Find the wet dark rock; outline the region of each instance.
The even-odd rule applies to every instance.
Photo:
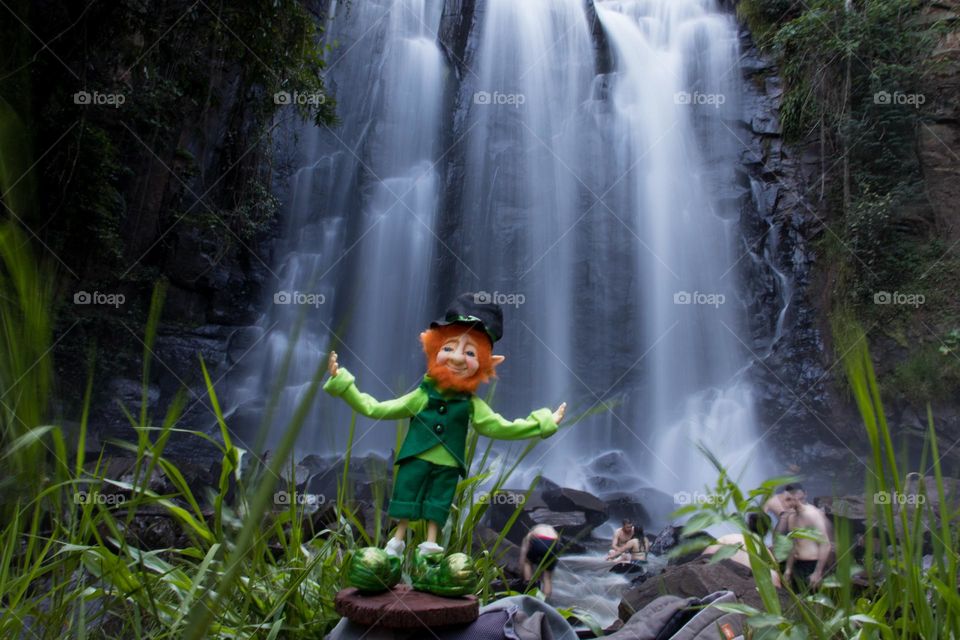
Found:
[[[342,494],[349,500],[372,501],[379,491],[385,502],[389,500],[392,481],[392,468],[391,461],[384,457],[374,454],[368,454],[367,456],[352,458],[346,476],[346,485]],[[327,503],[336,501],[339,494],[339,486],[344,478],[344,459],[337,459],[331,464],[311,475],[304,486],[304,492],[323,496]],[[313,464],[319,464],[317,457],[309,460]],[[301,466],[309,471],[311,468],[301,462]]]
[[[692,597],[701,598],[717,591],[726,590],[733,591],[741,602],[763,610],[764,606],[757,591],[751,570],[730,560],[724,560],[711,564],[708,559],[702,558],[677,566],[668,566],[662,574],[648,578],[644,583],[625,592],[619,606],[619,617],[626,622],[632,615],[657,598],[667,594],[685,598]],[[789,602],[784,592],[778,591],[782,605],[786,608]]]
[[[848,484],[847,471],[863,448],[856,436],[862,432],[856,414],[835,410],[844,403],[834,395],[826,366],[825,347],[821,333],[826,312],[821,300],[812,298],[816,259],[815,240],[822,227],[815,200],[819,195],[820,149],[816,141],[788,145],[781,136],[779,112],[783,95],[782,79],[772,59],[759,51],[745,28],[740,33],[743,88],[738,134],[743,146],[739,171],[747,177],[751,195],[741,210],[742,251],[746,256],[738,265],[742,281],[749,284],[743,292],[754,363],[748,373],[753,384],[757,416],[768,440],[776,439],[777,464],[783,468],[793,464],[801,473],[816,471],[824,483]],[[824,453],[834,464],[822,465]],[[838,442],[839,431],[846,435]]]
[[[908,522],[912,523],[917,509],[920,510],[921,528],[926,535],[932,529],[936,531],[945,512],[955,514],[960,506],[960,480],[947,477],[943,478],[944,490],[944,504],[941,503],[935,478],[931,475],[921,479],[912,475],[903,485],[901,493],[881,492],[872,495],[858,494],[818,497],[812,501],[814,505],[822,509],[833,522],[835,531],[842,524],[852,536],[862,536],[873,527],[868,518],[868,507],[873,510],[874,518],[879,517],[881,505],[890,504],[895,515],[894,523],[898,533],[902,533],[899,514],[902,510],[906,512]],[[960,518],[955,515],[953,525]]]
[[[609,518],[618,526],[623,519],[629,519],[646,529],[661,527],[668,521],[670,515],[677,507],[673,498],[658,490],[647,487],[628,492],[615,492],[604,495],[604,500],[608,507]]]
[[[608,477],[629,476],[635,475],[635,464],[622,450],[615,450],[600,455],[593,459],[587,466],[587,470],[595,474]]]
[[[594,0],[587,0],[586,5],[586,16],[591,35],[592,40],[595,53],[596,64],[595,68],[598,75],[610,73],[614,69],[613,56],[602,25],[597,14]]]
[[[264,332],[263,328],[256,326],[250,326],[246,327],[241,327],[233,331],[230,335],[227,342],[227,360],[229,364],[236,364],[241,361],[246,354],[263,338]]]
[[[490,502],[485,520],[491,529],[498,531],[503,530],[520,504],[520,512],[505,538],[519,545],[530,529],[538,524],[548,524],[554,526],[562,535],[569,551],[582,550],[583,546],[575,542],[587,538],[593,529],[606,521],[606,505],[591,494],[567,488],[557,488],[543,493],[536,491],[524,500],[525,490],[504,489],[484,498]]]
[[[282,480],[281,487],[284,483],[288,485],[292,484],[299,489],[305,486],[310,476],[310,470],[305,466],[299,464],[292,467],[284,466],[280,471],[280,475]]]
[[[497,544],[499,532],[480,524],[474,531],[472,546],[474,553],[491,552],[496,563],[504,572],[508,578],[522,578],[522,568],[520,554],[520,546],[505,538]],[[496,544],[496,552],[492,551]]]
[[[640,489],[642,482],[639,478],[627,477],[618,478],[599,475],[587,477],[586,482],[588,488],[602,498],[606,500],[609,496],[624,492],[631,492]]]
[[[670,525],[666,527],[656,535],[650,546],[650,553],[659,556],[665,556],[672,550],[682,544],[688,542],[701,538],[712,540],[712,536],[705,532],[697,532],[685,537],[681,537],[683,527],[675,526]],[[699,557],[699,551],[694,551],[675,558],[671,558],[667,561],[669,565],[676,565],[683,564]]]
[[[561,512],[570,512],[574,511],[584,513],[587,520],[594,526],[598,526],[606,522],[608,515],[608,506],[602,501],[592,494],[582,491],[566,488],[558,488],[542,492],[542,496],[545,503],[551,510]]]
[[[467,71],[466,61],[470,34],[476,17],[476,0],[445,0],[438,35],[438,40],[450,63],[456,70],[459,78]]]

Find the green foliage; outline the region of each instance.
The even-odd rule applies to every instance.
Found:
[[[27,126],[33,147],[43,150],[36,171],[40,207],[20,212],[64,264],[83,279],[147,280],[155,267],[162,267],[177,235],[198,227],[220,242],[219,256],[234,242],[247,243],[275,224],[277,204],[269,189],[271,133],[285,93],[308,98],[289,101],[301,116],[325,125],[335,121],[335,103],[323,83],[325,49],[319,21],[300,0],[256,0],[244,3],[147,2],[125,0],[87,5],[60,3],[39,9],[23,1],[4,8],[24,21],[4,20],[0,50],[0,98],[9,100],[20,114],[32,114]],[[120,106],[76,104],[76,92],[123,97]],[[35,52],[35,37],[49,44],[49,51]],[[174,234],[161,236],[175,225]]]
[[[767,47],[771,44],[770,39],[771,33],[784,21],[796,16],[800,10],[796,3],[785,0],[741,0],[737,3],[736,10],[738,17],[748,25],[757,43],[762,47]]]
[[[960,361],[952,351],[943,352],[944,344],[931,342],[915,345],[905,360],[897,364],[891,378],[889,387],[884,384],[884,389],[893,392],[898,392],[911,399],[920,402],[948,401],[954,399],[955,390],[960,386]]]
[[[786,141],[803,144],[819,141],[827,190],[820,210],[829,229],[821,245],[828,280],[832,285],[832,314],[851,314],[872,331],[884,331],[902,344],[927,342],[936,333],[957,325],[960,309],[955,301],[943,298],[942,291],[960,278],[960,264],[950,257],[933,227],[917,150],[923,107],[933,102],[931,72],[934,68],[933,46],[947,28],[920,15],[926,4],[915,0],[812,0],[784,13],[778,2],[750,0],[739,4],[740,15],[762,35],[757,40],[777,58],[784,87],[780,116]],[[932,354],[922,351],[911,355],[888,380],[888,387],[919,403],[947,395],[958,388],[951,370],[939,378]],[[924,296],[925,306],[876,305],[875,296],[882,292]]]
[[[52,385],[52,363],[49,351],[52,341],[52,329],[49,314],[53,291],[48,265],[38,263],[28,238],[16,222],[6,221],[0,223],[0,450],[15,449],[17,454],[1,458],[5,472],[0,480],[0,495],[4,496],[2,516],[10,515],[5,505],[15,504],[45,458],[40,436],[45,433]],[[27,207],[32,194],[26,189],[18,189],[17,184],[25,169],[27,158],[9,136],[0,138],[0,186],[0,202],[15,217]],[[19,121],[6,103],[0,102],[0,135],[16,130]]]

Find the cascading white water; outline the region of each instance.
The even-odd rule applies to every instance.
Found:
[[[418,380],[417,336],[427,315],[434,311],[427,298],[433,249],[439,175],[436,165],[446,65],[435,36],[440,17],[440,4],[427,0],[383,0],[334,6],[327,25],[329,40],[339,42],[328,64],[327,82],[336,92],[340,125],[330,130],[305,125],[298,148],[300,169],[294,173],[288,198],[290,214],[279,291],[287,299],[271,305],[260,324],[270,332],[245,384],[235,393],[236,405],[265,396],[276,386],[281,390],[266,446],[276,439],[288,422],[304,389],[332,345],[339,351],[341,364],[353,371],[364,390],[383,398],[398,394]],[[350,413],[344,403],[318,402],[312,410],[299,447],[312,452],[340,451],[345,446]],[[358,430],[355,449],[383,451],[393,434],[388,425],[370,430],[365,426]],[[289,353],[291,361],[284,375],[283,362]],[[310,299],[293,293],[316,294]]]
[[[744,456],[757,437],[749,387],[742,375],[750,355],[741,339],[743,310],[737,299],[737,204],[717,198],[717,186],[733,182],[739,142],[725,123],[733,121],[737,112],[738,82],[736,26],[731,16],[720,13],[713,0],[627,0],[597,3],[597,11],[612,48],[615,70],[612,80],[613,123],[619,143],[613,155],[629,173],[613,195],[620,211],[630,211],[642,250],[638,252],[638,276],[647,284],[640,288],[644,343],[654,345],[639,366],[650,368],[646,397],[633,411],[634,424],[652,426],[645,430],[652,447],[645,466],[652,485],[666,491],[698,491],[715,479],[715,472],[692,448],[700,440],[725,463],[747,470],[749,479],[756,480],[766,472],[753,456]]]
[[[571,415],[590,409],[606,409],[544,443],[531,456],[528,467],[564,484],[589,486],[586,462],[605,451],[623,450],[634,467],[621,487],[654,486],[668,493],[700,490],[716,476],[693,446],[700,439],[727,464],[748,469],[752,481],[767,473],[749,447],[758,437],[749,384],[743,374],[750,362],[738,289],[737,203],[721,194],[735,179],[738,143],[726,123],[736,120],[738,88],[736,24],[713,0],[597,0],[595,9],[606,42],[597,44],[591,34],[590,7],[579,0],[480,0],[458,76],[437,43],[442,3],[423,0],[386,0],[354,4],[330,20],[331,38],[338,40],[328,80],[336,92],[342,124],[331,131],[304,126],[301,163],[292,186],[283,289],[324,291],[327,300],[316,310],[274,304],[262,323],[272,328],[265,352],[239,397],[260,396],[276,379],[286,346],[295,345],[275,425],[280,425],[337,333],[341,362],[357,375],[362,389],[378,397],[393,397],[415,384],[424,366],[416,337],[446,300],[430,284],[443,280],[458,290],[485,290],[505,306],[505,335],[496,350],[506,355],[494,405],[511,418],[567,399]],[[300,445],[306,451],[341,451],[349,415],[343,404],[321,396],[311,420],[319,426]],[[362,438],[357,449],[388,452],[394,437]],[[611,67],[597,74],[597,47],[608,47]],[[294,343],[297,311],[305,312],[301,335]],[[437,274],[437,264],[452,265],[452,273]],[[442,227],[438,209],[447,206]],[[444,95],[456,96],[448,109]]]
[[[490,0],[483,8],[475,56],[465,61],[471,70],[460,90],[461,99],[469,112],[461,130],[464,165],[460,219],[465,243],[460,253],[466,265],[458,275],[465,288],[477,288],[498,297],[505,309],[505,336],[496,349],[508,358],[498,371],[504,382],[497,389],[496,405],[505,414],[522,416],[541,406],[557,406],[575,386],[574,329],[570,314],[576,294],[572,286],[575,266],[574,241],[579,208],[578,166],[582,160],[579,133],[574,126],[579,108],[588,97],[593,73],[592,44],[581,0]],[[543,461],[548,449],[536,455]]]

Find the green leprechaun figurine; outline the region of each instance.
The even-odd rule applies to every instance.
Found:
[[[495,367],[504,361],[504,356],[491,353],[494,343],[502,337],[502,309],[483,294],[463,293],[451,305],[443,319],[434,322],[419,336],[427,359],[427,372],[418,388],[402,397],[381,402],[357,389],[354,376],[338,364],[336,352],[330,352],[328,367],[330,376],[323,388],[332,395],[342,397],[357,413],[378,420],[411,418],[409,429],[396,458],[397,472],[388,514],[399,521],[396,531],[384,550],[368,548],[355,555],[348,573],[350,581],[362,591],[375,592],[398,583],[408,524],[412,520],[428,520],[427,539],[418,546],[413,574],[414,588],[440,595],[459,596],[474,591],[476,582],[469,579],[473,568],[466,554],[454,554],[445,558],[437,537],[448,516],[460,476],[466,476],[465,445],[470,424],[481,435],[496,439],[512,440],[552,436],[565,413],[566,402],[553,411],[545,407],[512,422],[495,413],[475,392],[479,385],[495,376]]]

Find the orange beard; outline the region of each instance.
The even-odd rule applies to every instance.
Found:
[[[444,365],[437,363],[436,358],[438,353],[444,342],[452,337],[458,337],[465,332],[464,327],[454,324],[431,328],[420,335],[427,361],[427,374],[434,379],[438,388],[442,390],[451,390],[464,393],[474,393],[480,384],[488,381],[491,377],[495,377],[494,365],[492,361],[492,348],[489,338],[482,331],[475,329],[468,330],[472,335],[477,346],[479,365],[477,372],[469,378],[462,378],[456,375]]]

